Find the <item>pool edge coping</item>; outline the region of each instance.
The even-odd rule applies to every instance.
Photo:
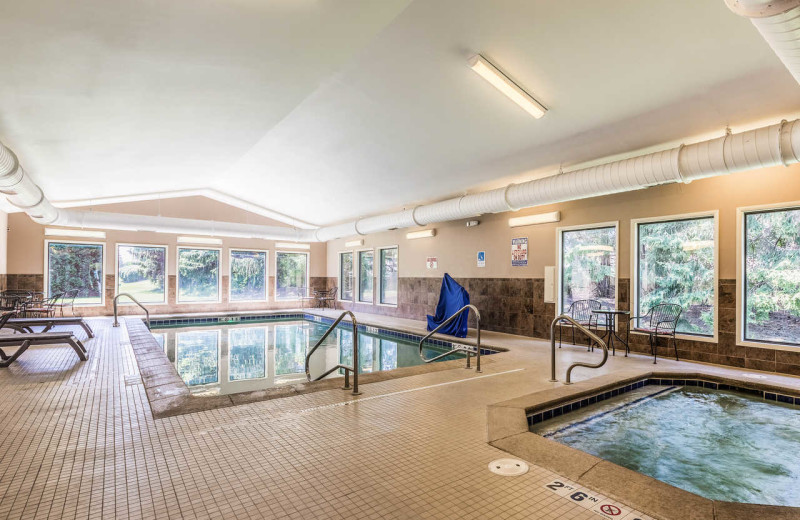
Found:
[[[569,385],[563,385],[492,404],[487,407],[487,442],[494,447],[545,468],[654,517],[666,520],[738,520],[748,518],[768,518],[779,520],[800,519],[800,507],[780,506],[727,502],[709,499],[690,492],[531,432],[528,420],[529,413],[550,408],[645,379],[700,379],[757,390],[798,395],[798,389],[703,372],[695,369],[679,370],[627,370],[601,376]]]
[[[199,396],[191,393],[162,348],[140,317],[129,317],[124,319],[125,326],[151,410],[154,419],[159,419],[210,410],[334,389],[341,389],[341,380],[335,379],[300,383],[276,388],[213,396]],[[390,370],[359,374],[359,385],[436,372],[458,368],[463,368],[464,359],[457,359]],[[486,347],[499,354],[508,350],[504,348]],[[482,364],[491,364],[493,361],[482,355]],[[231,325],[222,322],[218,325]]]

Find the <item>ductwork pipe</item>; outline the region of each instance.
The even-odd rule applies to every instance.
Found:
[[[795,120],[670,149],[517,184],[511,184],[506,187],[451,199],[398,212],[376,216],[314,230],[302,230],[286,227],[265,226],[162,217],[55,209],[41,195],[41,191],[21,171],[15,157],[0,144],[0,174],[0,182],[15,189],[8,199],[21,207],[38,223],[73,227],[223,236],[309,242],[322,241],[395,229],[469,218],[480,214],[504,212],[524,208],[636,190],[663,184],[685,182],[752,169],[800,163],[800,120]]]
[[[762,36],[793,76],[796,81],[800,84],[800,0],[725,0],[726,5],[735,13],[750,19]]]
[[[24,211],[36,222],[42,224],[49,224],[58,219],[58,211],[44,196],[42,191],[30,178],[21,166],[15,154],[0,142],[0,193],[4,194],[10,203]]]

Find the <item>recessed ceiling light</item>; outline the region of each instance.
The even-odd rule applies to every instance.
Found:
[[[512,100],[534,117],[538,119],[545,115],[547,109],[505,75],[486,59],[480,55],[476,55],[469,59],[469,64],[472,69],[501,92]]]

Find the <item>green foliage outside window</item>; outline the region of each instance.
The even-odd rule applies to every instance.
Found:
[[[796,344],[800,344],[800,209],[750,213],[745,216],[745,303],[745,339]]]
[[[562,260],[563,264],[561,298],[562,312],[565,312],[574,301],[590,299],[600,301],[605,309],[615,309],[616,273],[616,227],[596,228],[562,232]]]
[[[307,281],[308,255],[305,253],[292,253],[278,252],[276,256],[276,299],[297,299],[307,296]]]
[[[683,310],[677,328],[678,332],[706,335],[713,335],[714,328],[715,266],[715,229],[713,217],[638,224],[638,315],[644,314],[654,305],[661,303],[679,304]]]
[[[85,244],[49,242],[48,247],[48,278],[47,282],[48,294],[52,296],[74,290],[78,290],[78,296],[75,301],[76,304],[97,304],[102,303],[103,275],[103,245],[97,244]]]
[[[359,302],[372,303],[373,299],[373,281],[374,277],[373,272],[373,268],[374,256],[372,251],[361,251],[358,253],[359,265]]]
[[[179,276],[178,297],[179,301],[187,302],[217,301],[219,297],[219,273],[220,251],[211,249],[200,249],[178,248],[178,272]]]
[[[253,300],[266,300],[266,253],[251,251],[231,251],[230,259],[231,263],[230,272],[230,296],[232,301]]]
[[[117,281],[118,287],[118,293],[128,293],[142,303],[165,302],[166,256],[166,248],[159,246],[139,246],[119,245],[118,250],[118,277]]]
[[[340,299],[345,300],[352,301],[353,297],[353,252],[340,253]]]

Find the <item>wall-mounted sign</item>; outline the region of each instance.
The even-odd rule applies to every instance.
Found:
[[[485,255],[486,255],[485,251],[480,251],[478,252],[477,253],[477,267],[480,268],[484,268],[486,260]]]
[[[427,269],[438,269],[438,258],[436,257],[427,257],[426,260],[426,265]]]
[[[528,241],[527,236],[523,238],[516,238],[512,239],[511,248],[511,254],[512,266],[527,266],[528,262]]]

